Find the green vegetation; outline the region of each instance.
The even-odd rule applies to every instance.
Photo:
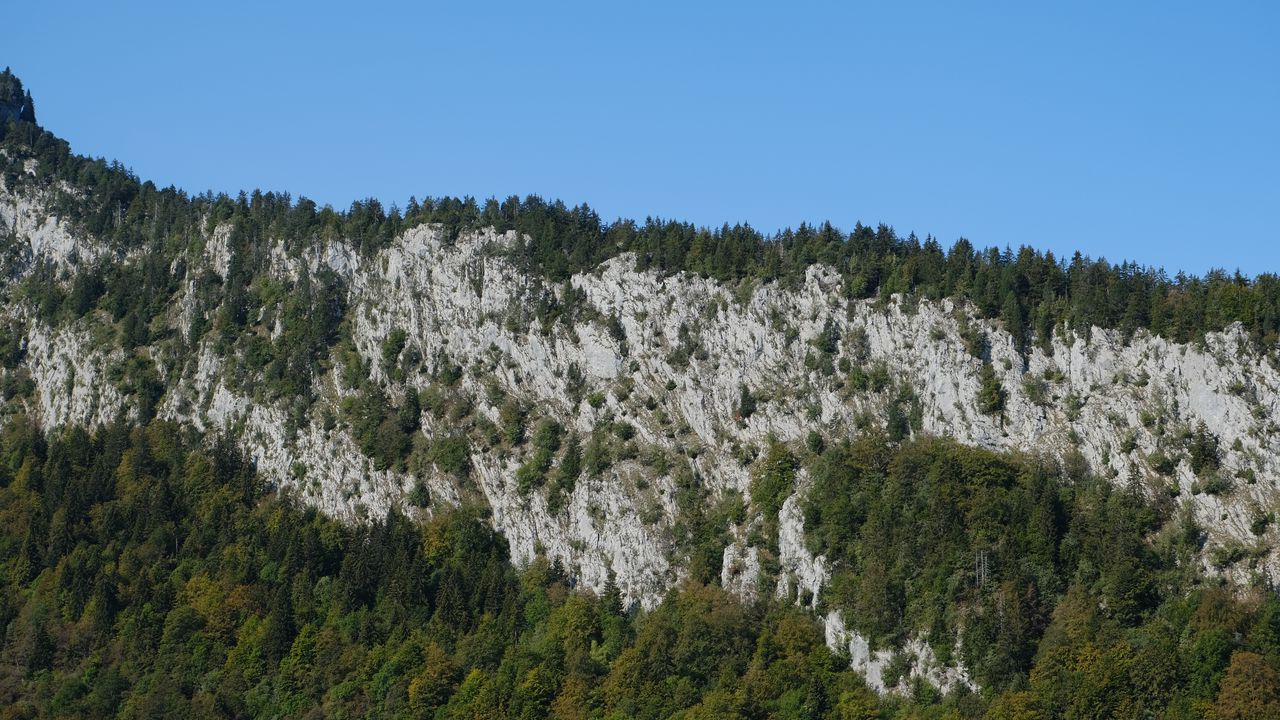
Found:
[[[740,396],[737,404],[736,413],[737,418],[740,422],[744,422],[754,414],[757,408],[757,401],[754,395],[745,384],[740,384]]]
[[[1189,519],[1148,503],[1137,489],[1127,491],[1096,478],[1059,470],[1035,459],[1000,455],[931,438],[894,446],[875,436],[831,447],[812,463],[812,488],[805,504],[806,530],[813,551],[825,553],[834,567],[831,587],[823,599],[878,645],[891,647],[912,634],[924,633],[940,656],[961,661],[985,689],[1008,690],[992,708],[1027,707],[1028,717],[1129,716],[1126,707],[1167,708],[1168,717],[1199,717],[1235,650],[1269,647],[1280,639],[1279,604],[1271,592],[1234,600],[1230,591],[1202,587],[1190,566],[1202,540]],[[1280,668],[1280,656],[1268,649],[1271,669]],[[1096,695],[1080,695],[1086,685]]]
[[[6,67],[4,71],[0,73],[0,122],[5,122],[12,118],[28,123],[35,124],[34,104],[29,91],[24,91],[21,81]]]
[[[93,436],[68,428],[46,442],[21,418],[5,429],[0,446],[0,618],[6,628],[0,654],[0,703],[4,717],[527,717],[704,717],[714,712],[778,717],[832,716],[842,707],[876,707],[876,700],[824,645],[814,619],[795,608],[743,606],[716,586],[687,585],[649,614],[626,610],[612,589],[600,597],[576,591],[558,567],[540,561],[519,573],[506,561],[505,542],[466,509],[421,526],[395,513],[365,526],[345,526],[283,497],[266,496],[250,466],[225,443],[204,450],[182,429],[158,421],[145,428],[110,427]]]
[[[921,437],[921,399],[882,362],[869,362],[865,331],[827,324],[804,351],[808,368],[851,391],[886,394],[885,433],[846,441],[814,428],[803,445],[734,446],[743,468],[751,465],[750,508],[736,491],[716,494],[683,456],[645,445],[631,417],[608,414],[582,438],[492,383],[484,391],[499,421],[475,411],[460,379],[485,380],[483,362],[463,367],[444,354],[427,360],[404,329],[391,329],[370,361],[355,352],[343,278],[325,269],[282,279],[271,264],[340,238],[370,259],[408,227],[436,223],[450,239],[483,226],[520,233],[521,241],[503,252],[530,280],[521,324],[597,322],[627,355],[622,320],[592,312],[568,277],[630,252],[640,270],[692,273],[721,281],[739,303],[764,283],[796,285],[816,262],[836,269],[846,298],[968,298],[983,317],[1000,319],[1022,352],[1062,331],[1100,326],[1191,341],[1235,321],[1268,348],[1280,338],[1280,277],[1212,274],[1199,278],[1020,249],[1018,253],[897,236],[891,228],[804,226],[768,237],[744,226],[710,229],[664,220],[602,222],[592,210],[536,198],[411,200],[403,211],[364,200],[342,213],[286,194],[190,195],[139,180],[119,164],[73,155],[66,143],[36,126],[30,97],[8,72],[0,75],[0,103],[22,103],[16,118],[0,122],[0,172],[8,189],[42,191],[58,217],[111,252],[69,274],[25,256],[11,237],[0,238],[0,273],[22,279],[13,299],[31,311],[0,328],[4,398],[23,398],[35,388],[22,363],[29,323],[83,323],[123,349],[105,379],[130,399],[138,425],[40,430],[19,413],[0,431],[0,717],[224,717],[890,718],[1275,717],[1280,701],[1280,603],[1273,587],[1226,588],[1197,575],[1203,535],[1162,488],[1119,487],[1088,475],[1077,457],[1059,467]],[[514,478],[524,493],[545,492],[549,511],[561,512],[583,478],[602,478],[615,462],[640,495],[656,495],[638,469],[672,478],[670,545],[684,581],[652,612],[624,607],[617,590],[587,593],[566,570],[541,558],[518,570],[478,509],[435,506],[425,479],[433,467],[466,486],[473,455],[497,450],[523,458]],[[315,378],[335,368],[350,435],[375,468],[412,471],[409,506],[432,509],[427,523],[397,513],[346,526],[267,488],[229,441],[153,419],[172,378],[201,343],[220,354],[232,389],[286,406],[293,428],[309,416]],[[878,699],[826,648],[814,615],[770,599],[744,603],[717,587],[731,529],[745,529],[766,571],[778,570],[778,514],[803,465],[811,481],[802,505],[810,550],[826,555],[833,577],[817,601],[885,650],[923,636],[944,663],[963,664],[983,689],[944,697],[911,677],[911,657],[898,651],[886,672],[906,694]],[[1200,479],[1193,491],[1225,496],[1254,472],[1225,470],[1218,437],[1205,427],[1174,428],[1146,410],[1141,422],[1160,439],[1148,462],[1168,476],[1185,460]],[[981,412],[1001,417],[1007,398],[980,325],[960,319],[965,348],[982,363],[978,403]],[[668,357],[674,365],[713,362],[695,323],[680,326]],[[564,377],[570,398],[600,410],[613,403],[574,366]],[[740,385],[734,409],[740,423],[767,409],[776,389]],[[615,401],[659,413],[659,402],[624,375],[610,388]],[[1209,554],[1219,568],[1246,564],[1258,550],[1237,542]],[[1032,402],[1049,402],[1056,378],[1023,380]],[[226,271],[191,270],[188,259],[216,248]],[[1259,507],[1250,527],[1263,543],[1275,513]],[[420,394],[402,387],[408,373],[429,370],[431,384]],[[1070,392],[1062,403],[1077,420],[1088,398]],[[1138,451],[1135,429],[1117,439],[1122,452]],[[800,331],[780,317],[776,328],[793,342]]]
[[[429,459],[443,471],[461,479],[467,478],[471,472],[470,445],[465,437],[454,435],[438,438],[431,446],[429,453]]]
[[[66,142],[27,121],[0,122],[0,148],[6,152],[1,170],[8,187],[33,185],[51,193],[54,212],[114,249],[147,251],[121,263],[83,268],[67,287],[39,268],[28,278],[28,295],[49,322],[78,317],[96,307],[139,312],[133,327],[144,326],[166,306],[185,270],[180,254],[197,247],[219,223],[230,225],[228,277],[200,278],[204,303],[188,343],[216,325],[228,343],[238,344],[237,333],[295,294],[318,318],[303,342],[279,343],[272,357],[284,378],[298,378],[317,347],[332,339],[331,329],[343,310],[328,281],[313,282],[314,287],[274,293],[262,276],[271,261],[266,238],[281,242],[289,253],[299,253],[320,239],[343,238],[368,256],[387,246],[398,233],[425,222],[439,225],[451,236],[486,227],[519,233],[523,241],[509,253],[517,267],[546,281],[529,296],[535,317],[544,325],[576,317],[581,293],[564,283],[572,273],[590,270],[625,251],[635,253],[637,269],[695,273],[743,288],[758,282],[799,283],[811,265],[823,262],[843,274],[845,295],[851,298],[885,298],[897,292],[924,298],[963,297],[973,301],[982,317],[1000,318],[1022,351],[1034,342],[1047,346],[1056,328],[1073,328],[1087,334],[1093,326],[1117,328],[1128,334],[1142,329],[1183,342],[1240,321],[1255,341],[1272,348],[1280,338],[1280,277],[1267,273],[1252,279],[1215,270],[1200,278],[1074,255],[1069,261],[1028,248],[979,250],[963,238],[946,251],[935,238],[899,237],[891,228],[858,226],[846,234],[828,224],[799,226],[768,237],[744,225],[709,228],[668,220],[604,222],[585,204],[572,208],[534,196],[479,202],[471,198],[410,199],[403,211],[372,200],[355,202],[343,213],[285,193],[189,194],[139,180],[121,165],[74,155]],[[834,331],[823,333],[815,346],[820,355],[832,352],[840,340]],[[965,336],[971,353],[985,357],[984,338],[972,331]],[[625,345],[625,334],[614,318],[594,318],[605,324],[614,338]],[[699,350],[691,337],[674,351],[680,363]],[[3,271],[22,270],[23,258],[6,253]],[[285,328],[302,323],[307,314],[296,306]],[[23,168],[27,159],[37,159],[33,178]],[[297,347],[298,357],[279,357]]]
[[[1191,468],[1198,475],[1204,475],[1217,471],[1219,467],[1219,441],[1216,435],[1210,432],[1202,423],[1187,437],[1187,443]]]
[[[762,511],[766,517],[775,521],[784,501],[792,493],[797,463],[796,458],[785,445],[771,438],[764,456],[754,466],[749,492],[753,505]]]
[[[407,332],[397,327],[384,338],[381,347],[382,368],[385,374],[392,375],[397,371],[400,357],[407,343]]]
[[[999,415],[1004,412],[1007,395],[991,363],[983,363],[979,377],[980,388],[977,399],[977,406],[982,413],[990,415]]]
[[[144,427],[110,426],[93,435],[67,427],[46,440],[21,415],[0,432],[0,618],[0,702],[4,717],[274,716],[278,717],[851,718],[1267,717],[1280,704],[1280,600],[1271,592],[1236,592],[1199,585],[1179,558],[1196,539],[1195,529],[1148,509],[1132,495],[1088,478],[1063,478],[1029,459],[1005,457],[929,439],[896,447],[872,437],[829,447],[814,460],[815,490],[805,508],[815,547],[832,557],[837,576],[825,604],[838,606],[880,644],[909,631],[926,630],[942,657],[966,662],[986,690],[943,697],[907,677],[911,660],[900,654],[891,669],[908,690],[906,696],[878,698],[826,646],[812,614],[768,601],[746,606],[714,585],[689,581],[649,613],[625,609],[614,589],[597,596],[577,590],[558,567],[540,560],[518,572],[507,560],[504,543],[469,509],[420,524],[395,513],[364,525],[346,526],[267,491],[227,441],[206,446],[181,427],[158,421]],[[705,515],[694,520],[699,537],[745,520],[741,501],[708,502],[690,487]],[[796,460],[775,445],[768,459],[760,502],[775,502]]]
[[[364,383],[359,394],[344,399],[342,405],[344,416],[350,424],[352,437],[363,453],[374,460],[378,469],[400,468],[411,450],[413,434],[419,429],[421,420],[421,409],[418,395],[411,390],[407,392],[399,405],[393,405],[380,387],[371,383]],[[456,465],[451,469],[459,470]]]

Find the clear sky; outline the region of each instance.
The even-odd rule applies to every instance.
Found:
[[[659,216],[712,225],[743,220],[765,231],[826,219],[848,230],[856,221],[937,236],[947,246],[962,235],[980,246],[1027,244],[1061,254],[1073,251],[1200,273],[1215,266],[1252,274],[1280,269],[1280,2],[1218,2],[928,3],[595,2],[591,3],[115,3],[24,2],[5,7],[0,56],[33,91],[39,121],[82,153],[119,159],[145,178],[191,190],[281,189],[339,207],[369,195],[402,206],[409,196],[536,194],[594,206],[604,218]]]

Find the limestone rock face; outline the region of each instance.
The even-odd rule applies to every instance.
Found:
[[[500,423],[495,394],[514,399],[584,438],[604,422],[626,423],[640,452],[593,476],[585,474],[554,509],[545,488],[522,491],[514,476],[530,450],[471,447],[469,479],[461,481],[431,465],[411,471],[376,468],[340,419],[342,401],[352,396],[334,356],[314,380],[314,403],[298,408],[287,398],[264,400],[252,382],[234,381],[233,364],[207,332],[187,355],[152,354],[164,390],[157,403],[159,416],[233,434],[270,480],[329,513],[355,522],[403,506],[418,482],[430,492],[424,514],[474,499],[484,503],[518,563],[544,554],[562,563],[583,586],[601,591],[612,581],[628,600],[652,607],[686,572],[679,548],[679,471],[694,478],[708,502],[747,495],[751,455],[770,438],[801,443],[812,430],[833,440],[883,420],[906,388],[918,414],[914,431],[991,449],[1026,451],[1089,465],[1095,472],[1172,496],[1208,531],[1205,568],[1239,578],[1280,570],[1275,524],[1254,535],[1258,514],[1277,505],[1280,478],[1280,350],[1258,351],[1235,325],[1208,335],[1202,344],[1180,345],[1142,332],[1130,338],[1101,328],[1054,338],[1051,346],[1019,354],[1011,336],[996,322],[980,319],[964,304],[895,298],[888,302],[846,300],[834,269],[814,265],[799,286],[727,286],[697,276],[635,271],[633,257],[619,256],[568,281],[582,299],[573,321],[543,326],[531,315],[536,298],[567,292],[522,273],[503,251],[520,239],[486,230],[449,240],[438,228],[420,225],[369,258],[341,240],[318,241],[305,250],[270,247],[271,273],[286,281],[327,269],[344,282],[351,343],[391,399],[428,388],[430,372],[388,373],[382,362],[383,340],[395,330],[406,332],[405,352],[424,360],[447,358],[463,370],[456,388],[469,398],[476,416]],[[0,193],[0,233],[8,233],[5,319],[25,326],[25,356],[17,370],[35,383],[28,410],[49,427],[69,423],[99,424],[137,413],[139,396],[118,378],[125,356],[110,318],[99,311],[57,328],[43,323],[18,290],[25,274],[46,261],[66,277],[92,259],[126,259],[70,230],[38,198],[7,189]],[[745,596],[765,591],[814,605],[830,573],[825,560],[806,551],[800,504],[807,480],[802,476],[779,516],[779,575],[761,583],[759,554],[742,527],[732,528],[722,567],[724,585]],[[226,275],[228,228],[217,227],[185,259],[187,273],[173,305],[153,329],[187,335],[198,312],[195,279],[204,271]],[[1210,476],[1197,476],[1184,453],[1168,452],[1168,437],[1202,428],[1217,437],[1221,460]],[[965,336],[985,335],[990,361],[1007,396],[1002,416],[983,414],[977,401],[983,360],[967,351]],[[827,637],[877,677],[887,659],[874,653],[833,613],[826,615]],[[943,687],[969,682],[960,670],[930,666],[926,645],[917,642],[915,671]],[[1239,546],[1250,559],[1219,568],[1209,561],[1218,549]],[[424,433],[448,433],[449,421],[423,413]],[[739,406],[744,387],[757,407],[743,419]],[[851,382],[850,367],[866,369],[873,382]],[[836,345],[820,350],[820,335]]]

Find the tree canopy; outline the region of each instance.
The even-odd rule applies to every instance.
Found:
[[[877,697],[824,642],[821,627],[809,611],[767,597],[746,603],[715,585],[687,581],[650,612],[625,607],[613,588],[598,595],[576,588],[571,574],[542,558],[517,569],[479,512],[465,508],[424,521],[393,512],[375,521],[347,526],[268,490],[231,444],[160,420],[144,426],[111,425],[93,433],[72,426],[44,435],[20,415],[0,430],[0,704],[3,717],[235,717],[878,718],[1271,717],[1279,703],[1274,686],[1280,667],[1280,600],[1271,592],[1240,592],[1203,583],[1179,568],[1146,536],[1156,519],[1123,493],[1083,479],[1065,485],[1024,460],[927,440],[895,446],[874,437],[824,450],[815,468],[831,491],[815,497],[814,541],[833,557],[837,605],[851,588],[849,613],[875,640],[912,627],[932,628],[944,661],[962,660],[984,687],[943,697],[923,683],[897,676],[904,693]],[[944,650],[958,624],[961,646]],[[972,556],[990,554],[985,573]]]

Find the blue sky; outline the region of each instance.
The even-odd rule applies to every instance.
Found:
[[[994,3],[556,3],[551,8],[529,3],[340,3],[68,3],[48,2],[9,6],[0,64],[9,64],[33,92],[39,120],[82,153],[119,159],[143,177],[193,190],[282,189],[341,207],[368,195],[403,205],[409,196],[540,194],[590,204],[607,219],[653,215],[710,224],[745,221],[767,232],[806,221],[885,223],[950,243],[962,235],[980,246],[1026,245],[1197,272],[1220,266],[1253,274],[1280,269],[1280,4],[1260,2]]]

